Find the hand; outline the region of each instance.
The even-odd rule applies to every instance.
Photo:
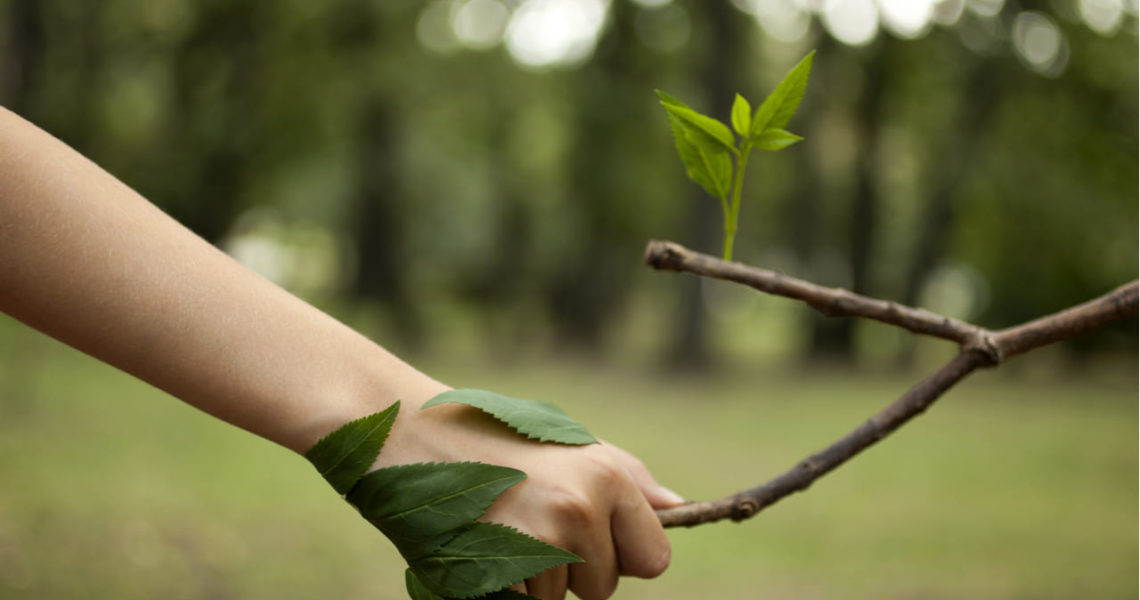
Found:
[[[613,595],[620,574],[652,579],[663,572],[670,562],[670,544],[653,509],[676,506],[684,500],[658,484],[640,461],[626,451],[604,442],[585,446],[570,446],[529,441],[479,410],[459,405],[440,405],[420,412],[418,406],[430,396],[406,404],[375,467],[430,461],[477,461],[516,468],[528,474],[527,479],[504,492],[480,520],[506,524],[580,556],[585,562],[559,566],[537,575],[514,588],[544,600],[562,600],[568,588],[583,600],[603,600]]]

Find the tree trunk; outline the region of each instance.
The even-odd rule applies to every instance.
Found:
[[[353,290],[359,298],[381,302],[388,310],[403,351],[415,351],[422,344],[422,326],[408,292],[406,277],[404,222],[398,200],[402,194],[398,150],[395,146],[396,134],[396,119],[390,107],[375,97],[369,103],[361,120],[356,181],[357,188],[352,227],[356,244],[356,270]]]
[[[606,330],[628,293],[636,261],[629,261],[630,252],[638,252],[629,242],[628,230],[635,226],[615,206],[631,203],[642,205],[642,199],[631,196],[644,193],[621,167],[639,148],[642,138],[636,134],[638,128],[652,125],[630,121],[642,114],[647,121],[649,115],[643,110],[645,95],[652,88],[653,64],[639,59],[643,50],[636,37],[634,23],[637,7],[626,1],[611,4],[611,24],[599,42],[594,59],[580,71],[577,106],[579,114],[574,144],[569,153],[570,193],[578,219],[576,225],[587,240],[562,258],[563,264],[546,285],[546,297],[553,314],[556,338],[560,348],[593,355],[601,350]]]
[[[957,110],[958,115],[945,145],[938,154],[941,159],[941,167],[936,175],[930,192],[925,195],[926,200],[918,226],[920,231],[911,254],[913,258],[906,275],[901,301],[906,306],[918,306],[922,289],[945,255],[949,235],[953,231],[956,214],[955,202],[981,148],[983,137],[1000,94],[1004,79],[1001,67],[995,58],[976,59],[970,70],[967,81],[959,88],[965,91]],[[905,368],[912,364],[915,339],[907,338],[900,348],[896,358],[898,366]]]
[[[731,102],[736,90],[732,81],[739,71],[737,61],[740,38],[737,21],[744,19],[724,0],[694,3],[692,10],[696,11],[707,28],[705,38],[708,42],[701,57],[700,79],[705,105],[712,115],[728,123]],[[680,291],[680,308],[677,312],[677,327],[668,356],[668,364],[672,369],[706,370],[714,363],[708,336],[708,317],[704,304],[701,280],[694,278],[682,278],[677,280]],[[722,212],[715,199],[708,197],[703,190],[692,185],[689,203],[691,208],[688,230],[684,235],[685,243],[701,249],[719,248]]]
[[[41,75],[44,52],[45,25],[42,13],[42,3],[37,0],[12,0],[8,9],[9,22],[6,52],[8,58],[0,82],[0,97],[15,113],[36,121],[34,95],[38,87],[36,79]]]
[[[871,275],[879,217],[878,212],[879,199],[877,158],[879,147],[881,109],[887,80],[891,73],[890,54],[897,42],[886,36],[880,36],[869,51],[865,64],[863,84],[855,115],[855,123],[858,139],[855,161],[855,186],[848,233],[849,237],[849,262],[852,291],[866,295],[872,291]],[[816,320],[811,343],[811,358],[849,363],[854,359],[853,336],[853,320]]]

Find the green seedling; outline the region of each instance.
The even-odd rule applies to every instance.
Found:
[[[701,114],[677,99],[661,91],[656,92],[668,116],[679,155],[685,167],[687,176],[711,195],[720,200],[724,217],[724,260],[731,261],[735,235],[737,231],[744,174],[752,149],[778,151],[800,141],[801,137],[784,129],[796,111],[805,93],[814,55],[814,50],[792,68],[775,89],[753,113],[749,101],[737,93],[731,112],[731,128],[714,118]]]

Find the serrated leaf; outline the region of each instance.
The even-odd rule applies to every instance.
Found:
[[[505,589],[482,596],[477,597],[475,600],[540,600],[533,596],[508,589]]]
[[[732,173],[732,162],[730,157],[720,144],[676,115],[669,111],[671,106],[687,108],[682,102],[658,89],[657,94],[666,112],[680,158],[686,169],[686,175],[711,195],[722,200],[726,198],[730,190]]]
[[[411,600],[444,600],[442,597],[434,593],[420,582],[413,572],[408,568],[405,573],[405,581],[406,589]]]
[[[506,526],[490,523],[474,523],[434,553],[410,562],[411,571],[430,590],[442,596],[466,599],[497,591],[533,576],[542,571],[559,565],[582,561],[576,555],[545,543]]]
[[[355,506],[366,519],[397,544],[405,554],[422,555],[435,548],[419,549],[415,547],[437,539],[449,531],[466,526],[478,519],[502,492],[526,478],[526,473],[512,468],[473,462],[459,463],[421,463],[383,468],[365,475],[346,497],[347,501]]]
[[[553,442],[572,445],[584,445],[598,442],[584,427],[556,406],[543,402],[514,398],[488,391],[471,389],[460,389],[445,392],[436,396],[423,405],[422,409],[450,402],[470,405],[484,411],[529,438],[545,442]]]
[[[755,146],[763,150],[776,151],[801,141],[803,138],[797,135],[782,129],[775,129],[769,128],[760,136],[754,142]]]
[[[787,73],[783,79],[757,110],[751,124],[751,134],[753,139],[757,139],[769,128],[780,129],[786,126],[796,111],[804,96],[815,52],[812,51]]]
[[[748,101],[741,94],[736,94],[733,105],[731,117],[734,130],[740,135],[746,137],[750,135],[751,127],[751,107]]]
[[[398,413],[400,402],[398,401],[387,409],[355,420],[339,428],[320,440],[305,453],[305,457],[310,461],[339,494],[345,495],[375,461],[388,435]]]

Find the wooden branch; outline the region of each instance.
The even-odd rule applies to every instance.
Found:
[[[665,527],[690,526],[726,519],[743,520],[792,493],[806,489],[818,478],[834,469],[921,413],[949,389],[979,367],[994,366],[1011,357],[1137,315],[1139,283],[1134,281],[1100,297],[1051,315],[997,332],[927,311],[855,294],[843,289],[823,287],[775,272],[730,262],[692,251],[672,242],[651,241],[646,249],[645,262],[655,269],[679,271],[745,284],[767,293],[798,299],[830,316],[853,316],[873,319],[921,334],[947,339],[959,344],[962,351],[942,367],[864,423],[831,445],[801,461],[788,471],[761,485],[718,500],[690,503],[679,507],[657,511],[658,516]]]
[[[903,306],[896,303],[862,296],[840,288],[824,287],[774,271],[749,266],[735,262],[727,262],[706,254],[695,252],[673,242],[655,240],[648,243],[644,261],[654,269],[687,272],[707,277],[732,281],[746,285],[766,293],[801,300],[827,316],[849,316],[867,318],[898,326],[915,333],[937,337],[956,342],[963,346],[975,345],[989,356],[992,352],[982,336],[984,330],[971,324],[924,310]],[[995,363],[999,357],[993,356]]]

